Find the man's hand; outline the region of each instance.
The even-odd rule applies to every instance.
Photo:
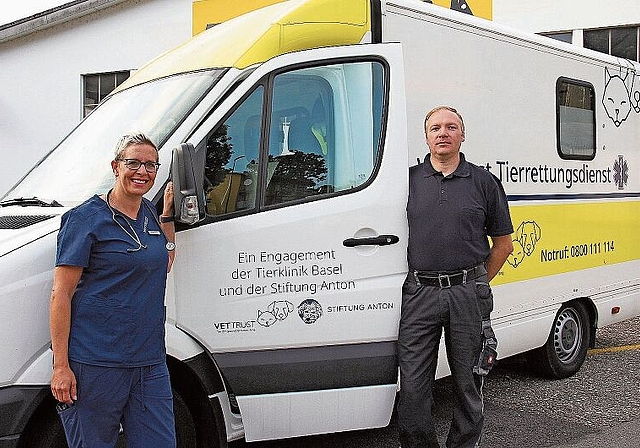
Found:
[[[491,252],[486,264],[488,279],[490,281],[496,276],[509,256],[513,251],[512,234],[496,237],[491,237],[492,243]]]

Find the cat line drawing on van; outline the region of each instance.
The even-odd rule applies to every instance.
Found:
[[[620,73],[613,73],[605,66],[605,86],[603,94],[602,101],[605,111],[616,127],[620,127],[623,122],[627,120],[632,110],[640,114],[640,85],[634,81],[639,76],[633,68],[620,69]]]

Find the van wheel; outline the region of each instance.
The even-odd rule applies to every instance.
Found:
[[[18,445],[19,448],[68,448],[63,428],[59,418],[55,411],[53,401],[47,400],[34,416],[31,422],[27,427]],[[195,448],[197,444],[196,430],[194,421],[184,400],[175,390],[173,390],[174,400],[174,411],[176,427],[177,448]],[[125,436],[121,433],[118,438],[116,448],[126,448]]]
[[[585,360],[590,341],[590,325],[589,314],[583,302],[570,302],[562,307],[556,316],[547,341],[545,345],[526,354],[529,365],[533,371],[540,375],[555,379],[566,378],[575,374],[580,368]]]

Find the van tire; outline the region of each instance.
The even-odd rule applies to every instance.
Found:
[[[63,427],[55,411],[55,406],[53,400],[47,400],[35,414],[20,440],[18,448],[68,448]],[[174,388],[173,393],[174,411],[176,427],[177,448],[194,448],[198,445],[194,421],[184,400]],[[126,448],[125,437],[121,434],[118,438],[116,448]]]
[[[176,428],[176,434],[177,448],[195,448],[197,445],[197,435],[194,420],[185,401],[179,393],[173,388],[174,415]]]
[[[587,350],[590,344],[590,323],[589,314],[584,303],[579,301],[564,304],[555,317],[549,336],[545,345],[526,354],[529,366],[536,374],[553,379],[560,379],[569,377],[577,373],[586,358]]]

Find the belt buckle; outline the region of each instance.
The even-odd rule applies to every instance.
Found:
[[[451,288],[451,283],[450,276],[445,274],[439,274],[437,278],[438,278],[438,282],[441,289]],[[446,279],[446,284],[443,284],[443,279]]]
[[[422,286],[420,281],[418,272],[416,269],[413,273],[414,276],[414,280],[417,286]]]

